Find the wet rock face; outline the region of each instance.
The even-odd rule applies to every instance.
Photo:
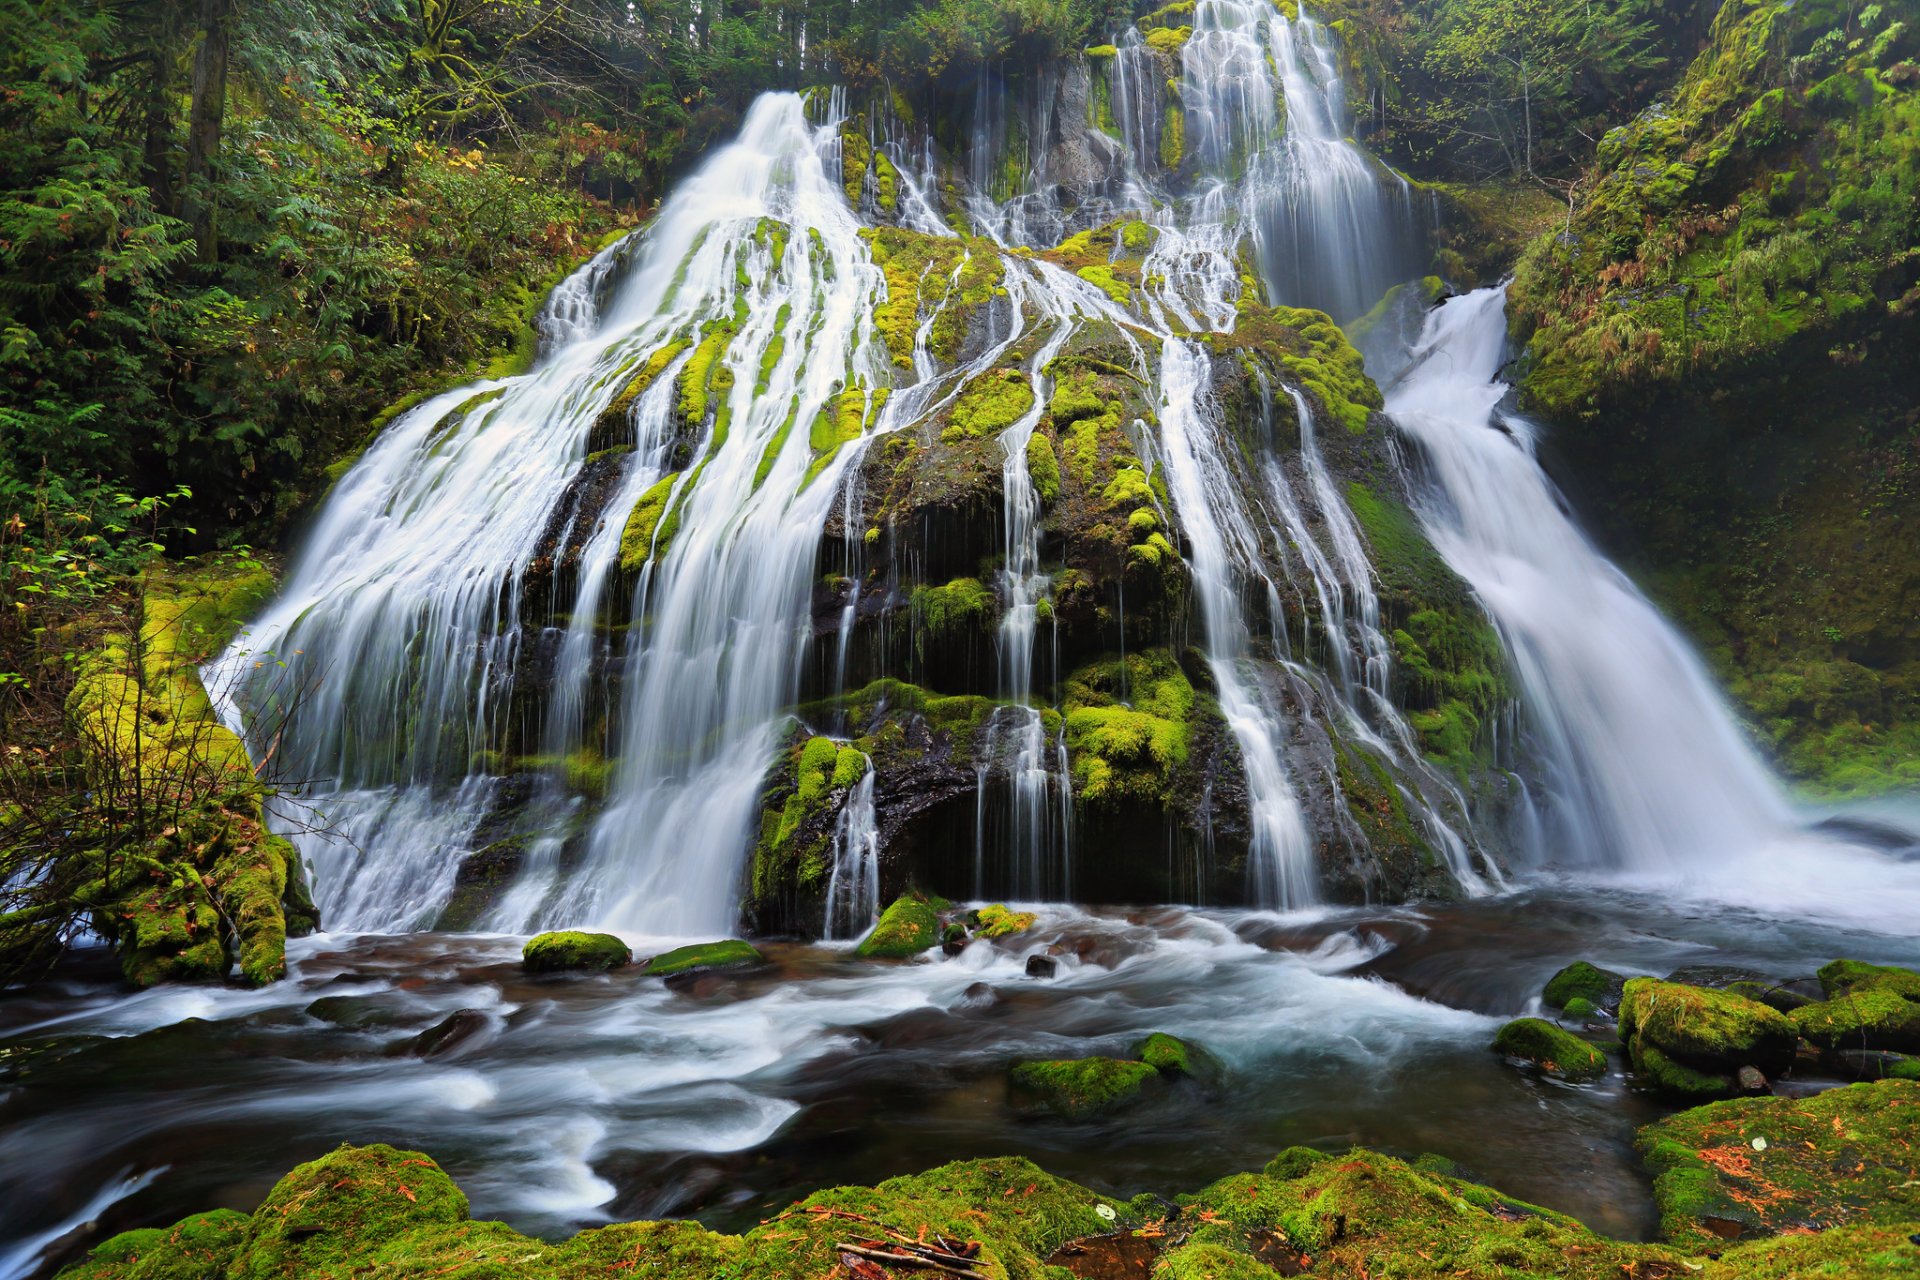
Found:
[[[1638,1079],[1663,1092],[1694,1099],[1725,1098],[1741,1091],[1739,1073],[1743,1067],[1753,1067],[1767,1077],[1778,1076],[1791,1065],[1799,1035],[1794,1021],[1765,1005],[1725,991],[1642,978],[1626,982],[1620,1007],[1620,1032]]]

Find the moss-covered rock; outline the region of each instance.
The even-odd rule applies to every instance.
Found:
[[[1612,1009],[1618,1007],[1626,979],[1623,975],[1597,967],[1586,961],[1575,961],[1555,973],[1544,986],[1542,998],[1549,1007],[1561,1008],[1577,1016],[1593,1009]],[[1572,1007],[1575,1000],[1584,1000],[1587,1007],[1579,1011]]]
[[[1920,1131],[1920,1083],[1890,1081],[1841,1087],[1806,1099],[1766,1098],[1724,1101],[1686,1111],[1642,1129],[1638,1144],[1652,1171],[1663,1236],[1680,1244],[1699,1246],[1723,1244],[1728,1236],[1863,1224],[1890,1224],[1920,1220],[1920,1184],[1914,1180],[1913,1136]]]
[[[1724,1096],[1735,1091],[1738,1070],[1752,1065],[1771,1078],[1791,1063],[1798,1037],[1794,1023],[1774,1009],[1732,993],[1639,977],[1626,982],[1620,1009],[1620,1033],[1638,1077],[1665,1091],[1694,1098]]]
[[[1887,986],[1862,985],[1846,990],[1827,1001],[1805,1005],[1789,1014],[1801,1037],[1825,1050],[1870,1050],[1920,1054],[1920,1002],[1913,1001]]]
[[[667,976],[673,974],[758,966],[765,963],[765,956],[750,943],[735,938],[713,942],[688,945],[651,957],[641,971],[648,976]]]
[[[235,972],[241,980],[259,985],[284,976],[286,936],[313,928],[314,911],[302,885],[298,853],[291,843],[267,830],[263,805],[268,789],[256,776],[244,742],[221,722],[202,683],[199,667],[226,646],[274,589],[266,567],[243,556],[156,567],[142,578],[137,628],[112,634],[80,659],[65,709],[80,744],[83,772],[102,797],[126,813],[145,808],[152,838],[101,857],[97,878],[73,877],[94,922],[115,942],[126,977],[140,987],[173,980],[213,981]],[[31,953],[37,945],[30,911],[18,913],[25,923],[0,930],[0,957]]]
[[[1036,917],[1034,913],[1014,911],[1002,904],[991,904],[974,911],[976,936],[991,939],[1005,937],[1024,932],[1033,927]]]
[[[1209,1083],[1217,1081],[1224,1071],[1219,1059],[1203,1046],[1165,1033],[1154,1032],[1134,1046],[1133,1056],[1166,1076],[1183,1077]]]
[[[1039,1104],[1068,1120],[1084,1120],[1137,1103],[1150,1083],[1160,1075],[1155,1067],[1145,1062],[1099,1057],[1081,1059],[1021,1062],[1012,1068],[1011,1080],[1017,1095]]]
[[[907,958],[930,949],[939,942],[941,930],[939,915],[926,899],[913,895],[905,895],[895,900],[882,914],[874,928],[858,945],[857,954],[865,958]]]
[[[832,828],[850,792],[870,768],[869,756],[856,746],[822,736],[799,737],[774,761],[763,797],[759,833],[753,849],[746,913],[762,929],[791,929],[804,920],[817,927],[830,874],[830,844]]]
[[[1816,973],[1822,989],[1830,999],[1857,990],[1882,990],[1891,991],[1909,1000],[1920,1001],[1920,972],[1899,967],[1875,965],[1841,958],[1824,966]]]
[[[553,931],[534,936],[523,946],[522,963],[529,972],[604,971],[626,966],[632,959],[630,948],[619,938],[609,934],[578,931]]]
[[[1548,1075],[1571,1081],[1587,1081],[1603,1076],[1607,1069],[1605,1056],[1591,1044],[1542,1019],[1524,1018],[1508,1022],[1498,1032],[1490,1048],[1506,1056],[1531,1063]]]
[[[1172,1204],[1154,1195],[1121,1201],[1053,1177],[1024,1158],[963,1161],[868,1186],[815,1191],[739,1237],[714,1234],[691,1222],[624,1223],[588,1230],[555,1244],[528,1238],[498,1223],[470,1221],[465,1198],[428,1156],[387,1147],[341,1148],[283,1178],[251,1217],[222,1211],[114,1237],[62,1275],[70,1280],[340,1280],[369,1275],[460,1280],[583,1280],[615,1274],[666,1280],[807,1280],[844,1270],[837,1247],[852,1234],[920,1243],[952,1242],[985,1280],[1059,1280],[1068,1273],[1047,1264],[1068,1243],[1137,1232],[1153,1274],[1175,1280],[1264,1280],[1301,1273],[1334,1280],[1456,1280],[1463,1276],[1588,1280],[1695,1275],[1711,1280],[1899,1277],[1911,1270],[1912,1190],[1888,1184],[1902,1172],[1860,1150],[1908,1119],[1871,1102],[1910,1102],[1904,1094],[1855,1102],[1847,1089],[1757,1116],[1790,1138],[1755,1155],[1746,1129],[1723,1134],[1729,1111],[1709,1107],[1658,1126],[1657,1145],[1745,1179],[1729,1151],[1749,1152],[1766,1182],[1727,1183],[1728,1204],[1787,1192],[1761,1229],[1805,1219],[1847,1223],[1832,1230],[1732,1245],[1680,1217],[1682,1244],[1622,1242],[1594,1235],[1572,1219],[1455,1176],[1445,1161],[1413,1165],[1362,1149],[1336,1154],[1292,1147],[1257,1173],[1233,1174]],[[1820,1182],[1810,1199],[1799,1198],[1803,1176]]]

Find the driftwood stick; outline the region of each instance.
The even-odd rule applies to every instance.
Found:
[[[893,1253],[849,1242],[842,1242],[833,1246],[838,1251],[878,1263],[912,1269],[929,1270],[967,1280],[980,1280],[981,1273],[970,1268],[964,1270],[934,1259],[916,1254]]]

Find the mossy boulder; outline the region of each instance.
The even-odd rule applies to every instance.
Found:
[[[1584,961],[1575,961],[1555,973],[1545,985],[1541,997],[1549,1007],[1564,1009],[1576,1016],[1583,1016],[1592,1009],[1612,1010],[1618,1007],[1626,980],[1625,976]],[[1575,1010],[1571,1007],[1574,1000],[1585,1000],[1588,1009]]]
[[[1768,1210],[1758,1229],[1838,1222],[1834,1229],[1734,1245],[1678,1218],[1685,1244],[1623,1242],[1596,1235],[1568,1217],[1458,1177],[1449,1161],[1423,1159],[1417,1166],[1361,1148],[1337,1154],[1291,1147],[1257,1173],[1235,1173],[1173,1203],[1152,1195],[1124,1201],[1056,1178],[1023,1158],[961,1161],[867,1187],[837,1187],[808,1194],[741,1236],[719,1235],[691,1222],[633,1222],[587,1230],[555,1244],[524,1236],[499,1223],[470,1221],[466,1199],[428,1156],[387,1147],[343,1148],[292,1171],[251,1217],[222,1210],[111,1238],[61,1275],[70,1280],[347,1280],[351,1277],[449,1277],[453,1280],[577,1280],[614,1275],[660,1280],[803,1280],[844,1272],[839,1251],[853,1221],[866,1237],[958,1244],[983,1280],[1062,1280],[1069,1273],[1048,1263],[1072,1242],[1124,1236],[1148,1242],[1147,1266],[1163,1280],[1270,1280],[1277,1275],[1308,1274],[1327,1280],[1456,1280],[1461,1276],[1614,1280],[1627,1276],[1745,1280],[1901,1276],[1912,1270],[1908,1234],[1917,1215],[1906,1173],[1883,1156],[1898,1151],[1911,1094],[1842,1091],[1757,1114],[1757,1123],[1785,1137],[1751,1158],[1766,1181],[1724,1188],[1763,1200],[1786,1189],[1779,1211]],[[1715,1106],[1655,1126],[1662,1147],[1713,1169],[1737,1167],[1722,1148],[1751,1153],[1753,1131],[1720,1132],[1731,1113]],[[1705,1116],[1702,1133],[1681,1128]],[[1818,1184],[1798,1193],[1803,1176]]]
[[[991,904],[974,911],[976,936],[989,939],[1005,937],[1024,932],[1033,927],[1037,916],[1031,912],[1018,912],[1000,904]]]
[[[1073,1121],[1087,1119],[1137,1103],[1160,1072],[1146,1062],[1100,1057],[1078,1059],[1021,1062],[1012,1069],[1011,1078],[1016,1094]]]
[[[1920,1003],[1906,998],[1890,987],[1861,986],[1846,990],[1830,1000],[1806,1005],[1793,1011],[1790,1017],[1804,1039],[1825,1050],[1872,1050],[1920,1054]]]
[[[229,1280],[279,1280],[283,1278],[350,1274],[364,1266],[373,1245],[405,1233],[466,1223],[469,1212],[468,1199],[436,1163],[424,1154],[377,1144],[364,1147],[344,1146],[315,1161],[300,1165],[275,1186],[253,1217],[226,1270]]]
[[[1532,1063],[1546,1074],[1569,1081],[1588,1081],[1604,1076],[1607,1068],[1605,1056],[1591,1044],[1543,1019],[1521,1018],[1507,1023],[1498,1031],[1491,1048],[1507,1057]]]
[[[1799,1035],[1791,1019],[1764,1005],[1732,993],[1639,977],[1626,983],[1620,1008],[1620,1033],[1638,1078],[1662,1091],[1695,1098],[1722,1097],[1736,1092],[1739,1068],[1752,1065],[1769,1078],[1785,1070],[1792,1061]]]
[[[736,939],[687,945],[655,956],[646,962],[642,972],[648,976],[660,976],[722,969],[752,967],[765,963],[765,956],[748,942]]]
[[[1664,1238],[1689,1246],[1721,1245],[1731,1236],[1865,1224],[1920,1222],[1920,1181],[1915,1180],[1914,1136],[1920,1132],[1920,1082],[1887,1081],[1839,1088],[1805,1099],[1763,1098],[1724,1101],[1683,1112],[1642,1129],[1637,1143],[1655,1175],[1654,1191]]]
[[[227,1268],[252,1223],[247,1214],[221,1209],[193,1215],[169,1228],[143,1228],[122,1232],[93,1247],[86,1259],[60,1273],[71,1280],[214,1280],[227,1274]]]
[[[1134,1057],[1166,1076],[1183,1077],[1203,1082],[1217,1081],[1223,1070],[1220,1061],[1203,1046],[1166,1033],[1154,1032],[1133,1047]]]
[[[938,913],[926,899],[907,894],[895,900],[882,914],[874,928],[858,946],[856,954],[864,958],[908,958],[932,948],[940,942],[941,924]]]
[[[1823,991],[1830,998],[1858,990],[1884,990],[1891,991],[1909,1000],[1920,1001],[1920,973],[1905,968],[1875,965],[1841,958],[1819,969],[1817,976]]]
[[[627,965],[631,960],[631,950],[622,940],[610,934],[576,931],[552,931],[535,936],[524,945],[522,955],[523,966],[530,972],[606,971]]]

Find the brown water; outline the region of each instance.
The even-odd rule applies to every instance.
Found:
[[[1019,1152],[1057,1173],[1117,1195],[1191,1190],[1297,1143],[1443,1155],[1511,1194],[1574,1214],[1609,1235],[1643,1237],[1653,1226],[1646,1181],[1631,1148],[1634,1129],[1664,1112],[1616,1073],[1594,1086],[1564,1086],[1518,1072],[1485,1049],[1500,1020],[1526,1012],[1545,977],[1573,957],[1661,975],[1682,964],[1727,963],[1784,979],[1839,955],[1920,962],[1918,941],[1613,892],[1531,893],[1458,906],[1350,911],[1286,918],[1254,913],[1046,908],[1033,934],[909,964],[862,963],[842,948],[771,944],[766,970],[665,983],[633,973],[529,979],[517,966],[519,939],[481,936],[324,937],[299,944],[290,980],[262,991],[178,988],[128,995],[99,957],[76,963],[57,981],[0,1001],[0,1280],[70,1259],[105,1234],[221,1205],[250,1210],[291,1166],[344,1141],[382,1141],[431,1151],[468,1190],[475,1214],[553,1236],[607,1220],[676,1215],[740,1229],[816,1186],[876,1180],[960,1158]],[[1217,1090],[1168,1089],[1122,1115],[1078,1125],[1039,1118],[1009,1105],[1005,1070],[1018,1058],[1118,1054],[1155,1029],[1203,1042],[1227,1067]],[[1025,955],[1050,946],[1062,952],[1055,980],[1026,978]],[[465,1009],[437,1054],[416,1038]]]

